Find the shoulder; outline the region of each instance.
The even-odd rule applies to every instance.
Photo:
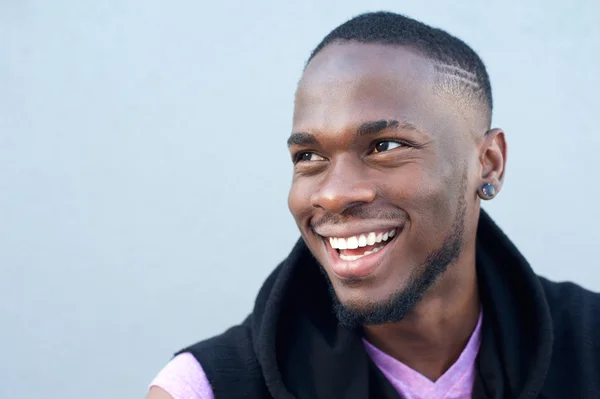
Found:
[[[571,331],[581,333],[595,333],[600,326],[600,293],[594,292],[586,289],[572,282],[554,282],[540,276],[540,281],[544,290],[553,320],[553,323],[555,332],[566,332]]]
[[[256,354],[252,337],[250,325],[251,316],[242,323],[232,327],[221,334],[199,342],[182,350],[179,354],[186,353],[191,354],[202,367],[211,387],[215,397],[239,398],[254,397],[260,398],[269,397],[261,367]]]
[[[180,399],[184,398],[189,399],[214,399],[213,392],[207,377],[202,367],[192,355],[187,353],[183,353],[176,356],[159,372],[150,385],[148,399]]]
[[[263,379],[261,369],[255,354],[250,326],[251,314],[245,321],[228,329],[223,333],[200,341],[177,352],[174,357],[161,371],[153,381],[150,387],[148,399],[211,399],[222,397],[234,398],[257,397],[267,397]],[[247,396],[250,392],[255,396]]]
[[[221,334],[212,337],[198,342],[180,351],[176,354],[187,353],[192,354],[206,369],[219,368],[221,363],[237,363],[244,358],[254,358],[253,342],[251,331],[249,325],[250,315],[243,323],[231,327]]]
[[[591,291],[571,282],[553,282],[543,278],[539,278],[544,289],[552,318],[553,330],[553,340],[552,357],[546,380],[546,391],[556,394],[560,393],[559,397],[600,397],[600,350],[600,294]]]

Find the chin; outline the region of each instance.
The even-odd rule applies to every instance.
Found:
[[[444,272],[449,264],[444,258],[441,262],[425,262],[421,264],[406,265],[400,266],[398,262],[390,262],[389,269],[386,264],[381,266],[380,273],[376,273],[360,278],[341,278],[332,270],[321,269],[326,273],[335,312],[340,323],[350,328],[356,328],[362,325],[376,325],[400,322],[414,309],[426,293]]]
[[[388,296],[387,298],[381,299],[377,298],[345,299],[340,298],[337,294],[333,294],[334,311],[340,324],[351,329],[359,328],[366,325],[379,325],[399,322],[404,319],[406,315],[414,309],[418,302],[419,298],[405,291],[400,291]]]
[[[322,272],[326,274],[333,305],[333,309],[341,325],[351,329],[358,328],[364,325],[370,325],[385,324],[402,320],[408,312],[412,310],[418,301],[418,297],[410,287],[410,281],[398,284],[389,279],[381,280],[375,276],[353,280],[339,280],[331,271],[327,271],[322,266]]]

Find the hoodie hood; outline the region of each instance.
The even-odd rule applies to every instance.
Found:
[[[399,397],[368,358],[358,333],[339,326],[332,310],[332,303],[325,278],[319,265],[301,238],[289,255],[268,278],[258,294],[253,313],[246,322],[250,329],[253,349],[269,393],[275,398],[370,398]],[[550,363],[553,342],[552,319],[541,282],[522,255],[486,213],[482,209],[477,232],[477,269],[483,312],[482,341],[476,365],[477,377],[473,394],[474,398],[535,398],[542,389]]]

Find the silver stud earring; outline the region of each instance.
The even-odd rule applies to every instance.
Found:
[[[481,186],[480,193],[480,197],[485,200],[490,200],[495,197],[496,193],[496,189],[493,185],[489,183],[486,183]]]

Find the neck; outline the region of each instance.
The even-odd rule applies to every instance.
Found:
[[[437,381],[458,358],[465,347],[476,326],[480,313],[480,305],[475,268],[473,259],[472,266],[465,268],[453,265],[453,271],[448,270],[445,276],[437,282],[435,287],[421,300],[418,306],[399,323],[365,326],[364,330],[365,338],[376,347],[433,381]]]

